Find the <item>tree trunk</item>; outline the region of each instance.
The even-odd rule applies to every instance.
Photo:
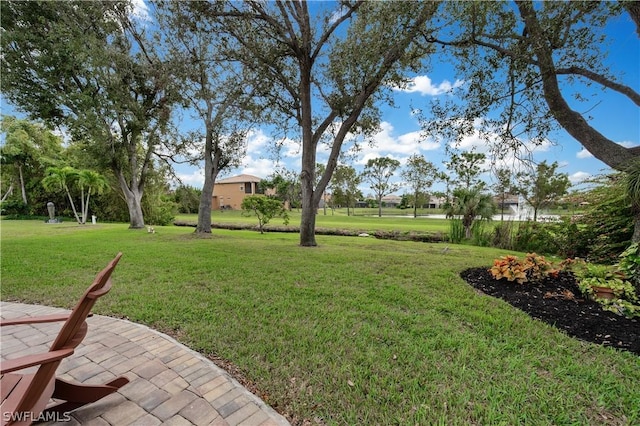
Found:
[[[463,224],[465,232],[465,238],[467,239],[471,239],[472,235],[471,228],[474,220],[473,216],[464,215],[463,218]]]
[[[82,187],[81,190],[81,224],[86,224],[85,202],[84,193],[84,187]]]
[[[143,191],[135,186],[131,188],[128,186],[125,178],[121,173],[117,173],[120,186],[124,196],[128,209],[130,220],[130,224],[129,229],[142,229],[145,227],[141,201],[143,195]]]
[[[205,165],[205,178],[200,199],[198,214],[198,223],[195,232],[201,234],[210,234],[212,222],[211,218],[212,208],[212,192],[214,184],[213,179],[209,177],[211,174],[206,172],[207,167]]]
[[[315,210],[311,204],[313,196],[305,196],[305,191],[303,190],[302,208],[300,230],[300,245],[309,247],[318,246],[315,237],[315,225],[316,217]]]
[[[215,159],[212,155],[213,147],[212,133],[210,130],[210,123],[207,127],[207,133],[205,143],[205,153],[204,157],[205,163],[204,182],[202,190],[198,212],[198,221],[195,233],[202,234],[211,234],[211,206],[213,193],[213,189],[218,168],[214,166]],[[211,107],[209,109],[211,112]]]
[[[66,184],[65,183],[64,188],[70,202],[71,207],[78,224],[82,224],[82,223],[78,215],[76,208],[69,190]]]
[[[1,200],[0,201],[5,201],[9,195],[11,195],[13,192],[13,183],[11,183],[6,193],[3,195]]]
[[[311,79],[312,61],[309,55],[311,51],[311,38],[309,27],[303,28],[304,37],[302,41],[303,55],[300,62],[300,88],[301,120],[300,125],[302,132],[302,153],[301,176],[302,208],[300,228],[300,245],[312,247],[317,245],[315,234],[316,210],[317,202],[314,206],[314,190],[317,142],[314,140],[312,128],[313,124],[312,111]],[[306,25],[310,25],[307,19]]]
[[[142,229],[145,227],[143,214],[141,202],[142,194],[135,194],[132,192],[125,195],[125,199],[127,204],[130,218],[130,224],[129,229]]]
[[[19,171],[19,176],[21,191],[22,199],[25,205],[28,205],[27,195],[26,194],[26,190],[22,168],[21,164],[18,169]]]
[[[628,1],[623,3],[629,14],[636,25],[636,32],[640,38],[640,3],[636,1]]]
[[[381,196],[379,196],[378,199],[378,216],[381,217],[382,215],[382,203]]]
[[[633,243],[640,243],[640,212],[639,212],[634,215],[634,230],[631,241]]]
[[[92,190],[92,189],[93,188],[89,187],[86,200],[85,209],[83,212],[83,217],[85,222],[88,215],[89,203]]]
[[[584,146],[595,157],[609,166],[617,170],[621,170],[637,156],[634,152],[608,139],[589,124],[580,113],[572,110],[564,98],[560,89],[553,58],[553,53],[546,35],[537,18],[533,5],[531,1],[516,1],[517,6],[529,32],[531,40],[531,46],[537,58],[537,62],[542,78],[543,94],[550,111],[558,122],[570,135]]]

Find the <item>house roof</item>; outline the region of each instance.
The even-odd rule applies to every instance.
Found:
[[[393,195],[387,195],[382,197],[382,201],[396,201],[400,202],[402,198],[401,196],[395,195],[391,194]]]
[[[242,174],[240,175],[218,180],[214,183],[219,184],[237,183],[254,182],[259,182],[263,179],[262,178],[251,175],[246,174]]]

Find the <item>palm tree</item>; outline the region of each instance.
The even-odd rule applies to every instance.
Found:
[[[77,182],[81,191],[82,224],[85,224],[88,216],[89,203],[91,194],[100,194],[109,187],[107,179],[103,175],[91,170],[82,170],[77,173]],[[86,191],[86,202],[85,199],[85,189]]]
[[[490,219],[496,211],[496,206],[490,195],[482,192],[477,188],[459,188],[453,191],[453,202],[448,205],[445,212],[448,216],[462,216],[462,221],[465,232],[465,238],[471,238],[471,231],[474,221],[479,217],[482,219]]]
[[[82,223],[79,217],[69,189],[69,186],[78,178],[78,171],[72,167],[67,166],[63,167],[51,167],[47,169],[47,176],[43,179],[42,184],[46,191],[64,190],[68,196],[73,212],[78,224]]]

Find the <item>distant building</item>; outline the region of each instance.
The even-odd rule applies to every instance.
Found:
[[[387,195],[382,197],[381,201],[382,201],[383,206],[390,207],[397,207],[401,204],[402,200],[402,197],[395,195]]]
[[[224,179],[217,180],[214,185],[212,197],[212,210],[227,209],[240,210],[242,202],[245,197],[262,193],[259,188],[259,184],[262,179],[253,175],[244,174]]]
[[[519,196],[507,193],[504,196],[504,201],[502,195],[497,195],[493,197],[493,200],[498,207],[504,210],[508,210],[517,211],[520,203],[519,200]]]
[[[434,209],[438,209],[442,208],[443,204],[445,204],[447,198],[441,197],[430,196],[429,199],[428,204],[423,207]]]

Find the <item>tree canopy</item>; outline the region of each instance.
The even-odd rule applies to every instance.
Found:
[[[4,116],[0,122],[0,129],[4,136],[4,144],[0,149],[2,201],[7,200],[14,192],[19,193],[21,202],[28,208],[34,201],[43,203],[43,200],[33,200],[38,192],[38,188],[47,168],[56,165],[60,160],[63,148],[61,138],[55,135],[51,131],[41,124],[8,116]]]
[[[402,82],[405,70],[421,66],[420,60],[431,47],[417,42],[417,37],[425,32],[425,24],[437,11],[437,3],[344,1],[336,11],[333,4],[290,1],[276,2],[246,1],[236,2],[191,3],[204,19],[214,19],[220,24],[218,30],[228,35],[229,48],[227,52],[230,60],[240,62],[258,81],[256,95],[283,132],[293,131],[302,146],[301,163],[302,208],[300,245],[315,246],[315,211],[335,169],[346,137],[350,133],[368,133],[377,127],[379,112],[375,104],[393,84]],[[319,180],[315,179],[318,145],[327,143],[329,153],[325,171]]]
[[[420,195],[427,195],[427,192],[433,184],[441,175],[441,174],[433,163],[427,161],[425,157],[421,155],[411,155],[407,161],[406,167],[402,171],[402,177],[405,179],[406,183],[412,190],[414,210],[414,217],[417,217],[417,209],[419,202]]]
[[[606,34],[603,30],[610,20],[626,12],[624,2],[537,2],[523,0],[512,2],[445,2],[443,11],[448,20],[437,35],[427,38],[428,42],[443,46],[455,64],[460,78],[467,82],[456,90],[463,102],[455,102],[450,99],[435,103],[433,110],[437,119],[424,122],[427,129],[459,139],[476,131],[490,147],[494,158],[502,158],[505,154],[527,155],[526,143],[540,144],[546,142],[550,132],[560,126],[596,157],[612,168],[620,170],[640,154],[639,149],[622,146],[597,130],[589,121],[588,113],[579,113],[572,104],[587,100],[576,87],[596,85],[640,106],[640,94],[606,66]]]
[[[384,196],[392,193],[400,188],[400,184],[392,182],[391,179],[394,175],[395,171],[400,167],[400,162],[395,159],[387,157],[378,157],[380,158],[369,159],[362,174],[362,178],[369,183],[371,189],[375,194],[378,206],[378,216],[382,217],[382,199]]]
[[[406,86],[410,74],[427,71],[432,55],[454,64],[462,85],[456,85],[454,96],[439,98],[430,109],[434,117],[424,116],[424,131],[449,142],[473,134],[487,143],[489,161],[513,154],[526,158],[530,144],[545,144],[553,130],[562,128],[602,162],[623,171],[639,157],[640,149],[623,146],[598,130],[580,104],[586,96],[580,89],[592,85],[640,107],[640,94],[606,63],[607,24],[626,13],[633,18],[640,36],[640,16],[635,2],[535,2],[528,0],[509,2],[372,2],[349,0],[339,2],[249,1],[183,2],[155,1],[153,26],[133,18],[131,1],[3,2],[1,48],[2,95],[29,116],[63,127],[74,142],[81,141],[102,173],[114,176],[128,207],[131,228],[144,227],[142,199],[149,179],[160,189],[155,158],[172,159],[190,143],[195,163],[204,160],[205,182],[201,196],[198,231],[210,232],[210,192],[219,170],[237,164],[244,153],[246,132],[252,123],[271,123],[274,135],[300,143],[300,170],[295,172],[302,210],[300,245],[315,246],[315,212],[346,150],[357,147],[380,128],[381,105],[393,104],[392,90]],[[29,201],[23,175],[33,140],[16,135],[3,149],[3,183],[19,182],[23,201]],[[461,186],[475,186],[483,159],[462,155],[452,157],[451,165]],[[201,128],[177,136],[172,133],[174,107],[184,108],[201,120]],[[318,169],[319,152],[326,157]]]
[[[523,172],[515,175],[518,182],[517,189],[518,193],[523,196],[532,207],[534,211],[533,221],[537,220],[538,211],[567,193],[570,183],[567,174],[557,172],[558,162],[548,164],[544,161],[528,172]]]
[[[175,87],[161,55],[146,36],[144,27],[132,19],[132,5],[129,1],[61,2],[35,2],[5,1],[2,7],[1,21],[3,32],[1,43],[3,54],[1,60],[3,80],[2,91],[9,100],[32,117],[65,126],[74,138],[89,138],[94,142],[90,145],[96,158],[102,160],[102,167],[113,172],[129,208],[130,228],[143,228],[144,224],[141,202],[147,175],[152,165],[154,152],[161,143],[169,122]]]

